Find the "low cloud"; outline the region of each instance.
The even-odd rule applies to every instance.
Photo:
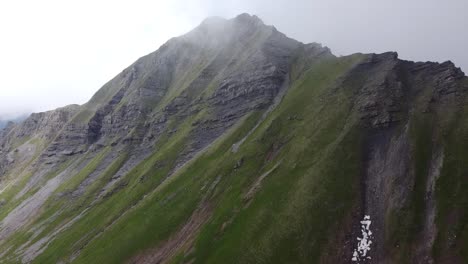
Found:
[[[260,0],[221,1],[217,0],[161,1],[140,0],[132,1],[66,1],[52,0],[30,1],[3,1],[0,5],[0,29],[2,36],[0,47],[0,71],[2,75],[0,86],[0,116],[13,116],[32,111],[43,111],[74,103],[83,104],[106,82],[139,57],[156,49],[168,39],[186,32],[198,25],[206,16],[220,16],[228,18],[244,12],[256,14],[263,19],[265,23],[275,25],[280,31],[303,42],[318,42],[330,47],[336,55],[345,55],[357,52],[374,52],[397,51],[401,58],[422,61],[440,61],[451,60],[463,69],[468,70],[468,36],[465,32],[468,25],[468,0],[450,0],[446,1],[426,0],[405,1],[401,0],[388,1],[360,0],[353,1],[283,0],[272,1]]]

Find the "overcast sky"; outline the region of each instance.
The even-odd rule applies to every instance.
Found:
[[[440,61],[451,60],[468,73],[468,0],[277,0],[168,0],[164,1],[152,0],[82,0],[78,1],[64,0],[25,0],[5,1],[1,0],[0,8],[0,119],[25,112],[47,110],[73,103],[83,104],[106,82],[138,58],[155,50],[169,38],[183,34],[199,24],[206,16],[220,16],[229,18],[244,12],[258,15],[267,24],[275,25],[277,29],[291,37],[303,42],[319,42],[331,48],[335,55],[345,55],[357,52],[374,52],[397,51],[401,58],[422,61]]]

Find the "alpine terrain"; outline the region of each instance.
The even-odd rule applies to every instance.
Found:
[[[242,14],[232,19],[208,18],[189,33],[170,40],[156,51],[139,59],[107,83],[85,105],[71,105],[44,113],[34,113],[21,123],[11,123],[0,132],[0,263],[354,263],[468,263],[468,91],[468,77],[452,63],[416,62],[401,60],[396,53],[360,54],[337,57],[318,43],[304,44],[287,37],[255,16]]]

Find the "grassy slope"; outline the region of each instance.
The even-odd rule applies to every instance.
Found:
[[[440,177],[436,184],[437,211],[436,221],[438,232],[434,249],[435,256],[439,257],[445,253],[448,247],[461,253],[465,261],[468,261],[468,192],[466,192],[468,185],[468,121],[468,110],[465,106],[463,109],[451,117],[447,119],[449,124],[444,132],[442,141],[444,145],[445,153],[445,158]]]
[[[170,178],[166,178],[186,140],[193,121],[203,117],[203,112],[184,121],[175,135],[163,135],[156,152],[122,178],[113,192],[90,207],[83,216],[68,229],[60,233],[34,262],[39,263],[55,263],[61,260],[68,261],[76,251],[80,253],[73,263],[119,263],[137,254],[147,253],[149,249],[160,247],[180,229],[200,206],[208,205],[207,221],[197,233],[192,249],[183,246],[174,256],[173,263],[195,262],[200,263],[318,263],[324,248],[331,248],[328,237],[359,200],[358,196],[361,158],[361,135],[356,114],[352,110],[350,89],[333,89],[336,80],[362,59],[364,55],[330,58],[313,65],[310,70],[294,81],[283,101],[250,136],[237,153],[230,152],[231,146],[246,135],[263,113],[254,111],[207,150]],[[455,222],[447,214],[465,211],[468,201],[466,186],[458,185],[466,175],[467,140],[468,130],[466,123],[467,113],[461,112],[452,118],[444,132],[447,137],[436,137],[443,145],[447,156],[436,189],[438,211],[437,222],[440,234],[436,242],[435,254],[443,250],[448,228],[460,238],[462,252],[468,252],[467,214],[457,214]],[[434,127],[432,119],[418,115],[413,118],[411,130],[415,159],[416,187],[413,201],[405,211],[393,217],[402,221],[404,228],[389,227],[389,241],[403,241],[402,247],[410,244],[422,216],[424,182],[431,151],[431,135],[425,133]],[[37,241],[55,229],[67,223],[91,203],[102,188],[129,157],[124,150],[86,191],[84,197],[74,200],[49,199],[41,215],[31,225],[41,224],[45,229],[30,242]],[[71,190],[90,174],[108,153],[104,150],[89,161],[84,170],[61,186],[58,191]],[[11,247],[11,253],[32,236],[29,231],[20,231],[3,248]],[[56,211],[62,212],[51,222],[44,221]],[[253,195],[247,195],[256,185],[261,186]],[[238,160],[243,160],[242,167],[234,168]],[[11,257],[8,262],[16,263],[20,261]],[[260,181],[260,176],[268,172],[267,176]]]
[[[343,150],[359,148],[359,140],[347,95],[341,92],[332,95],[327,92],[338,76],[351,67],[360,58],[347,58],[326,61],[315,66],[304,79],[298,80],[280,106],[255,132],[236,154],[230,153],[230,147],[253,127],[261,113],[252,114],[243,124],[217,143],[208,151],[168,181],[161,183],[183,140],[171,140],[172,144],[162,149],[127,175],[127,187],[94,207],[70,229],[62,233],[35,262],[40,263],[54,263],[84,246],[75,263],[88,263],[95,262],[118,263],[143,249],[160,245],[182,226],[205,196],[213,208],[211,220],[202,228],[195,245],[196,250],[189,258],[195,256],[197,262],[219,263],[219,259],[246,260],[260,259],[267,262],[302,261],[318,258],[320,250],[325,244],[327,232],[332,219],[339,219],[353,203],[358,173],[358,152],[349,152]],[[277,164],[277,168],[263,180],[261,189],[248,207],[243,197],[257,178]],[[143,201],[106,229],[116,218],[144,195],[156,188]],[[235,162],[241,158],[245,161],[241,168],[234,170]],[[143,185],[138,181],[143,174],[148,174],[147,182]],[[309,248],[308,255],[297,254],[302,248]],[[298,116],[298,120],[287,120],[292,115]],[[160,160],[164,160],[166,165],[156,166]],[[231,223],[220,232],[222,224]],[[219,247],[218,239],[223,241],[223,246]],[[216,188],[202,188],[212,185]],[[84,235],[85,239],[76,243]],[[337,206],[324,206],[331,203]]]

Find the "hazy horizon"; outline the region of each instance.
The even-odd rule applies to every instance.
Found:
[[[468,1],[456,0],[441,2],[433,0],[407,2],[400,0],[385,3],[369,0],[360,0],[351,2],[306,0],[290,1],[281,0],[273,4],[266,0],[218,1],[210,0],[170,1],[106,1],[94,2],[89,0],[71,3],[55,0],[39,1],[17,1],[0,4],[0,28],[4,37],[0,45],[0,69],[3,74],[3,81],[0,90],[0,120],[13,118],[26,113],[50,110],[70,104],[84,104],[104,84],[140,57],[155,50],[169,39],[183,34],[195,27],[205,18],[211,16],[231,18],[241,13],[257,14],[267,25],[272,25],[290,37],[305,43],[317,42],[329,47],[335,55],[347,55],[358,52],[369,53],[379,53],[389,51],[397,51],[402,59],[421,61],[452,61],[464,71],[468,71],[468,37],[464,32],[468,24]]]

